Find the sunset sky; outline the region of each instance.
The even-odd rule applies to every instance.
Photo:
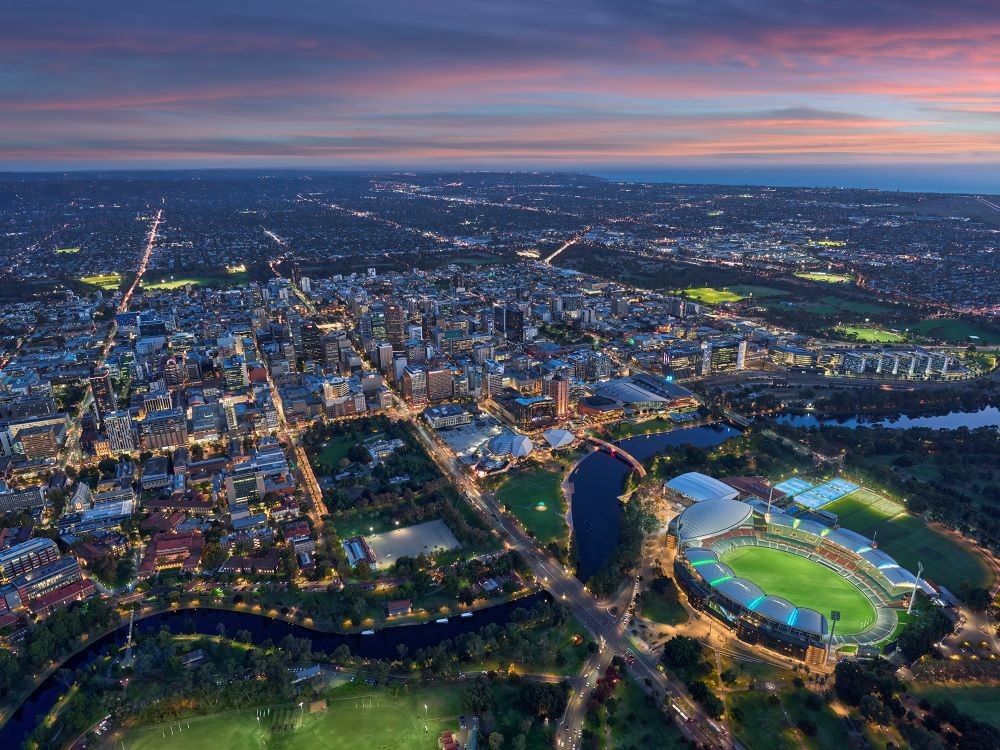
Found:
[[[1000,11],[995,1],[974,2],[687,0],[673,2],[510,0],[263,2],[31,2],[6,3],[0,18],[0,169],[169,166],[518,167],[592,168],[671,165],[838,164],[1000,164]]]

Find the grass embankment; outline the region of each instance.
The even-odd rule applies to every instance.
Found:
[[[676,425],[671,419],[664,417],[656,417],[635,423],[623,421],[608,426],[606,434],[597,436],[610,441],[614,441],[640,435],[670,431]]]

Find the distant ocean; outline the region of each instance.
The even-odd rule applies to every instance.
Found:
[[[890,191],[945,193],[966,193],[1000,195],[1000,164],[979,164],[974,165],[837,166],[833,165],[799,166],[669,167],[644,169],[624,167],[619,169],[607,168],[590,171],[596,176],[612,180],[630,182],[657,182],[691,184],[745,185],[783,187],[858,188]]]

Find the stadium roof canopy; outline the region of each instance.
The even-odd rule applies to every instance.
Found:
[[[632,404],[650,404],[661,403],[665,405],[669,399],[642,386],[626,378],[612,380],[594,387],[594,394],[611,399],[623,405]]]
[[[714,498],[692,505],[682,512],[676,521],[680,541],[690,541],[718,535],[743,524],[752,515],[752,509],[748,504],[735,500],[723,498]]]
[[[666,485],[676,492],[697,502],[714,499],[720,499],[735,500],[739,495],[738,491],[732,487],[712,477],[696,472],[689,472],[670,479]]]

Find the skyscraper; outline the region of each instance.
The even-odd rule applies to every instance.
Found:
[[[505,328],[504,332],[507,340],[513,343],[523,343],[525,339],[524,324],[524,313],[520,308],[514,307],[507,307],[504,314],[505,324]]]
[[[90,382],[94,400],[94,404],[99,420],[103,421],[106,414],[117,410],[118,404],[117,397],[110,379],[110,373],[107,368],[98,368],[90,378]]]
[[[401,348],[406,339],[405,324],[405,316],[403,308],[399,304],[393,303],[389,303],[384,308],[386,331],[386,338],[392,343],[394,347]]]
[[[319,363],[323,362],[323,356],[322,333],[318,326],[313,322],[309,321],[302,325],[300,331],[302,356],[306,360],[310,360],[315,363]]]
[[[543,382],[543,395],[549,396],[555,401],[556,409],[556,417],[561,420],[569,415],[569,381],[561,376],[558,375]]]

